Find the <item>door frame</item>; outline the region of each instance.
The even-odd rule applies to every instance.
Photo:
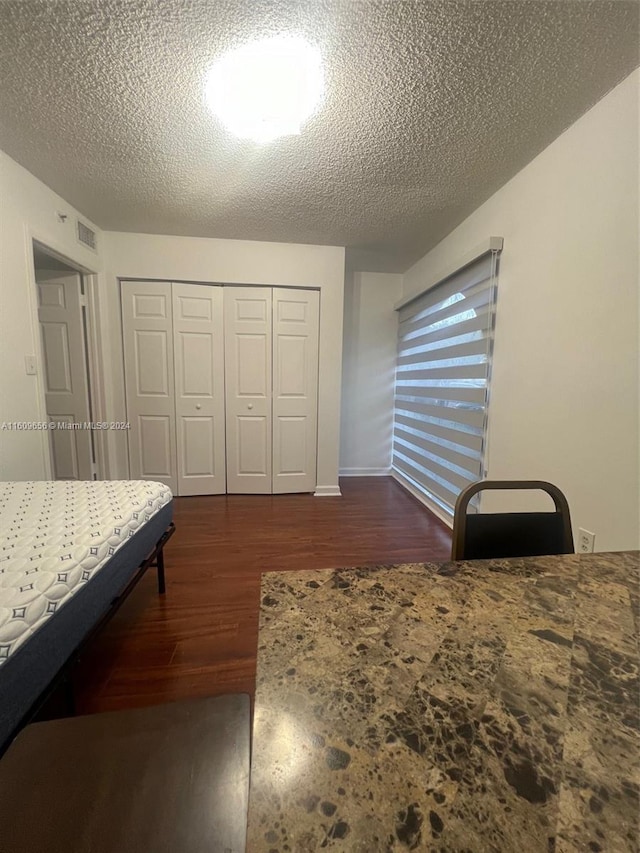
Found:
[[[29,290],[29,299],[34,331],[33,340],[38,369],[36,375],[37,396],[40,422],[47,422],[44,378],[43,373],[44,357],[38,312],[37,288],[34,253],[36,247],[52,258],[65,264],[80,275],[84,298],[83,303],[86,318],[85,337],[89,403],[94,422],[106,422],[106,412],[101,327],[99,322],[100,304],[97,273],[53,248],[46,242],[33,233],[28,233],[28,258],[31,283]],[[107,441],[107,430],[93,430],[93,445],[95,453],[95,471],[97,480],[109,479],[109,461]],[[47,433],[43,431],[42,449],[45,474],[48,480],[53,478],[53,469],[50,444]]]

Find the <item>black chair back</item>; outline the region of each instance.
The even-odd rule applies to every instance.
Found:
[[[492,481],[488,480],[472,484],[461,492],[456,503],[454,518],[452,560],[464,560],[518,557],[572,553],[574,549],[569,508],[564,494],[553,484],[543,481]],[[554,499],[555,511],[545,512],[467,513],[468,506],[473,497],[482,490],[543,490]]]

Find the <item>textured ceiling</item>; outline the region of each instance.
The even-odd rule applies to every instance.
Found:
[[[639,3],[578,0],[478,0],[469,3],[432,0],[79,0],[1,0],[0,5],[0,147],[104,229],[344,245],[350,248],[353,267],[403,269],[427,250],[639,64]],[[202,86],[207,67],[226,49],[252,38],[296,31],[319,45],[324,55],[328,88],[324,106],[299,135],[262,146],[230,138],[203,105]]]

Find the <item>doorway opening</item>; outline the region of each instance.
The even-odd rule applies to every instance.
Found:
[[[48,432],[50,475],[54,480],[95,480],[105,478],[105,446],[96,426],[102,421],[101,388],[97,339],[95,275],[40,243],[33,240],[33,252],[40,353],[40,374]]]

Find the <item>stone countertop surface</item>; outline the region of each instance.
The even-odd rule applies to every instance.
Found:
[[[435,564],[415,564],[334,570],[267,573],[263,575],[247,850],[284,853],[311,851],[433,851],[578,853],[638,850],[640,773],[638,652],[640,552]]]

